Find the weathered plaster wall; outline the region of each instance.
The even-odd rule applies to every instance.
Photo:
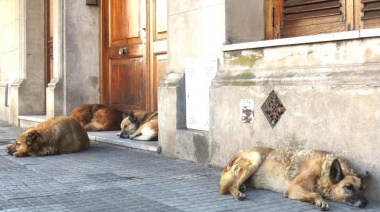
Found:
[[[45,113],[45,62],[44,58],[45,50],[45,45],[44,4],[44,0],[37,0],[33,1],[20,1],[21,6],[20,11],[22,19],[21,20],[25,23],[20,26],[22,34],[21,39],[21,76],[23,80],[19,86],[18,111],[19,109],[18,115],[40,115]]]
[[[190,59],[222,59],[223,55],[221,49],[225,41],[225,0],[192,0],[184,1],[168,0],[168,67],[169,71],[180,72],[184,73],[185,63]]]
[[[161,145],[163,153],[175,157],[181,157],[186,159],[203,163],[208,163],[209,159],[210,140],[207,132],[197,132],[185,130],[186,126],[186,116],[184,80],[185,65],[188,60],[203,60],[218,59],[223,63],[223,55],[221,50],[225,40],[225,0],[190,0],[186,1],[168,0],[168,72],[159,86],[158,97],[159,131],[159,145]]]
[[[257,146],[281,147],[286,146],[302,146],[330,151],[347,158],[360,172],[369,171],[372,176],[370,184],[366,193],[370,198],[375,198],[379,195],[380,185],[380,153],[377,149],[380,145],[380,78],[380,38],[368,38],[335,42],[320,43],[246,50],[231,52],[226,52],[225,66],[214,79],[210,94],[212,113],[210,135],[212,139],[211,156],[211,165],[222,166],[237,152],[248,147]],[[273,129],[262,112],[261,107],[273,89],[287,110]],[[240,123],[239,101],[245,98],[254,99],[254,124]]]
[[[18,0],[0,0],[0,14],[2,14],[0,20],[0,97],[0,119],[3,120],[9,121],[9,107],[5,107],[5,100],[7,88],[6,89],[7,84],[14,80],[14,79],[18,77],[20,65],[19,50],[19,25]]]
[[[19,55],[19,21],[18,0],[0,0],[0,14],[2,14],[0,20],[0,81],[8,82],[11,74],[16,75],[19,69],[20,63],[18,55]],[[13,73],[10,72],[13,71]]]
[[[226,44],[229,44],[255,41],[264,40],[265,34],[264,5],[265,1],[259,0],[231,0],[226,2]]]
[[[5,18],[1,18],[0,23],[0,90],[4,103],[0,105],[0,119],[8,121],[13,124],[18,124],[18,115],[27,114],[42,114],[45,109],[44,98],[44,47],[44,0],[29,1],[19,0],[0,0],[0,14]],[[8,106],[5,105],[6,87],[7,84],[12,86],[9,87]]]
[[[65,64],[64,78],[65,84],[65,103],[64,113],[69,114],[72,109],[79,104],[84,103],[99,103],[99,20],[99,7],[85,5],[85,1],[69,0],[64,1],[65,17],[65,42],[64,46]],[[84,90],[84,85],[86,85]]]
[[[47,90],[47,98],[46,102],[47,106],[46,114],[47,118],[59,115],[68,115],[76,105],[83,103],[97,103],[99,100],[99,28],[98,24],[99,14],[99,7],[86,6],[85,2],[72,0],[56,0],[53,6],[54,26],[54,68],[53,79],[49,84]]]

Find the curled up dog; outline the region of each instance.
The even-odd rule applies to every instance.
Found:
[[[117,134],[121,138],[128,138],[134,140],[146,141],[153,140],[158,140],[158,112],[151,112],[141,111],[139,112],[133,112],[128,115],[125,115],[125,117],[122,121],[120,126],[121,132]]]
[[[89,148],[90,144],[89,138],[86,132],[78,122],[72,118],[67,116],[59,116],[47,120],[39,124],[35,127],[30,128],[17,137],[15,143],[9,144],[6,147],[8,151],[8,154],[18,157],[35,156],[42,156],[78,152]]]
[[[356,174],[347,161],[333,154],[324,151],[320,151],[297,148],[289,148],[275,149],[260,147],[248,149],[240,152],[233,157],[224,168],[221,175],[220,184],[220,192],[222,195],[229,193],[238,200],[242,200],[246,198],[244,193],[246,186],[261,189],[268,189],[274,191],[283,193],[285,197],[297,200],[314,203],[317,208],[321,210],[329,210],[328,204],[324,201],[323,197],[337,202],[344,203],[353,206],[364,208],[368,203],[363,193],[369,173],[362,175]]]
[[[101,104],[83,104],[77,106],[71,111],[70,116],[76,120],[83,126],[86,131],[107,131],[120,130],[120,124],[123,118],[123,112],[115,108]]]

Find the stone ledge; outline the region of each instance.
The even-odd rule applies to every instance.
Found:
[[[342,86],[355,85],[380,86],[380,68],[379,64],[371,64],[359,65],[355,64],[350,66],[328,66],[320,67],[322,66],[306,67],[286,67],[267,69],[257,69],[235,70],[232,66],[230,70],[222,70],[218,72],[216,77],[212,80],[212,87],[225,86],[259,86],[276,85],[291,86],[314,85],[338,85]]]
[[[128,139],[123,139],[119,138],[116,134],[120,131],[100,131],[98,132],[88,132],[88,133],[90,140],[102,142],[111,144],[121,146],[137,149],[144,150],[152,152],[160,153],[161,151],[161,147],[159,146],[157,141],[136,141]]]
[[[44,115],[32,115],[28,116],[18,116],[18,126],[22,128],[28,128],[33,127],[42,122],[46,120],[46,116]]]

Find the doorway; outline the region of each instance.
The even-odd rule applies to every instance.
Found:
[[[100,18],[101,41],[100,96],[101,103],[113,106],[121,109],[157,111],[157,90],[160,81],[166,71],[167,51],[167,0],[102,0],[100,6],[101,13]]]

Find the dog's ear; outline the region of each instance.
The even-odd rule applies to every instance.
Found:
[[[361,189],[362,191],[365,190],[367,183],[367,181],[369,177],[369,173],[370,172],[366,171],[365,175],[361,175],[357,176],[361,179]]]
[[[333,184],[336,184],[340,182],[344,177],[343,171],[342,171],[340,163],[336,158],[332,163],[330,169],[330,179]]]
[[[133,111],[129,116],[129,118],[132,123],[136,123],[137,122],[137,118],[134,114]]]
[[[129,113],[125,112],[122,113],[122,118],[124,119],[130,115]]]
[[[26,143],[29,147],[35,139],[41,136],[41,134],[35,130],[33,130],[29,132],[26,138]]]

